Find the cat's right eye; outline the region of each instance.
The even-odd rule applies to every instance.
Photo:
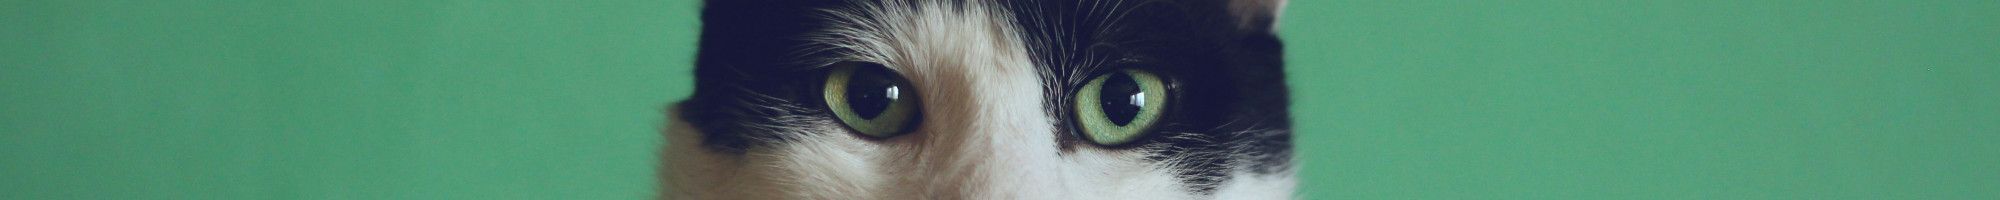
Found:
[[[823,94],[828,109],[847,127],[861,134],[877,138],[887,138],[908,132],[921,122],[919,103],[908,81],[881,64],[862,62],[844,62],[833,65],[824,86]]]

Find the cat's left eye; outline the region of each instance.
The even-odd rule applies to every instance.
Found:
[[[1159,76],[1143,70],[1124,70],[1094,77],[1077,93],[1074,112],[1079,126],[1085,138],[1097,144],[1110,146],[1121,145],[1134,141],[1148,134],[1162,117],[1167,104],[1168,90],[1166,82]]]
[[[920,122],[918,101],[909,82],[880,64],[860,62],[846,62],[833,65],[825,84],[823,92],[827,107],[844,125],[861,134],[878,138],[892,137],[908,132]]]

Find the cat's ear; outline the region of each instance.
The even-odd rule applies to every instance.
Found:
[[[1288,0],[1227,0],[1230,14],[1237,19],[1238,28],[1245,31],[1258,32],[1274,32],[1277,30],[1278,20],[1281,16],[1282,11]]]

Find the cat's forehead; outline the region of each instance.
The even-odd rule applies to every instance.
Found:
[[[1235,67],[1225,60],[1232,43],[1243,43],[1244,35],[1269,35],[1277,0],[1027,0],[1003,1],[920,0],[853,1],[801,0],[712,1],[705,12],[703,52],[730,52],[731,62],[748,62],[731,66],[752,71],[804,71],[842,61],[880,62],[907,74],[918,66],[947,65],[991,65],[998,61],[976,59],[1020,59],[1031,64],[1053,85],[1078,84],[1084,76],[1125,68],[1149,68],[1171,74],[1209,74],[1210,68]]]

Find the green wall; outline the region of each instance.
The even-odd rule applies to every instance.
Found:
[[[2000,1],[1385,1],[1295,0],[1282,23],[1295,95],[1303,194],[1312,199],[2000,199]],[[91,1],[0,0],[0,199],[641,199],[653,196],[652,171],[663,105],[687,95],[697,4],[690,0],[557,2],[549,1]]]

